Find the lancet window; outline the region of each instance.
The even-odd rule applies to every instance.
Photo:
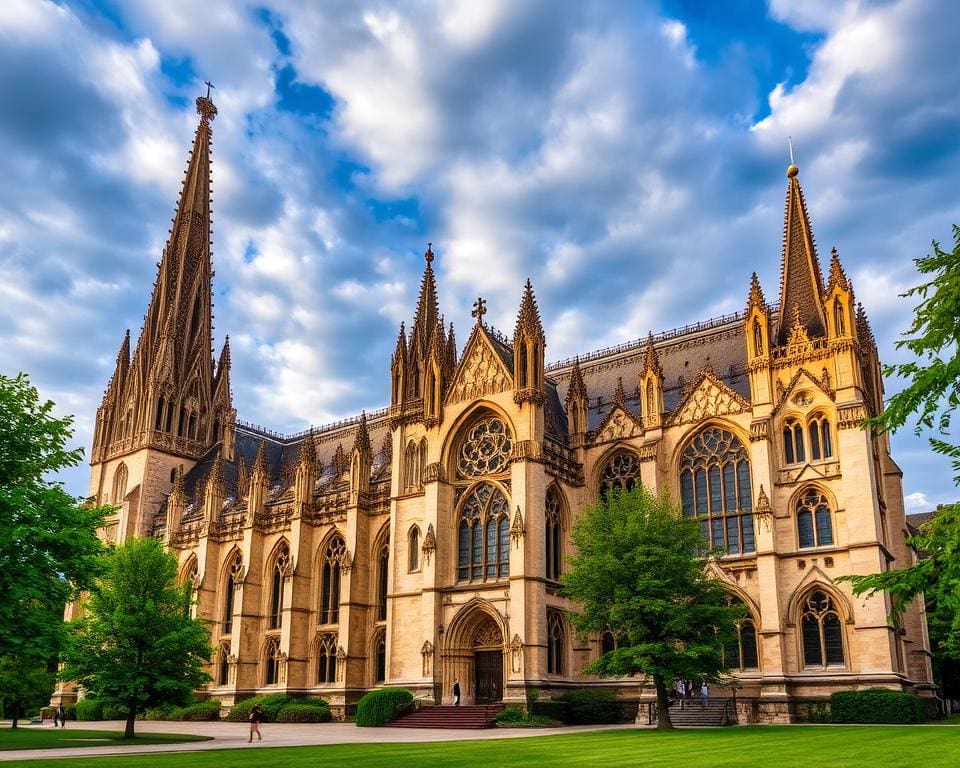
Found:
[[[551,486],[546,493],[545,504],[545,541],[546,553],[545,560],[546,578],[553,580],[559,580],[562,570],[563,551],[562,546],[563,537],[562,524],[562,508],[559,493],[555,487]]]
[[[843,666],[845,662],[842,622],[832,599],[825,591],[815,590],[803,601],[801,623],[804,667],[814,667]]]
[[[282,616],[286,576],[290,565],[290,555],[288,545],[284,542],[281,546],[275,559],[271,578],[270,609],[270,628],[279,628],[282,623]]]
[[[495,580],[509,576],[509,505],[503,492],[496,486],[490,483],[480,483],[468,493],[461,506],[458,524],[458,581]]]
[[[752,508],[750,465],[746,450],[739,438],[721,427],[709,427],[694,437],[682,454],[680,469],[681,502],[683,515],[699,519],[704,540],[712,547],[722,548],[729,554],[751,553],[755,551],[755,541]]]
[[[834,542],[832,527],[832,516],[829,504],[825,496],[815,489],[811,488],[805,491],[798,500],[796,509],[797,521],[798,543],[800,548],[831,546]]]
[[[265,666],[264,682],[266,686],[277,685],[280,681],[280,652],[278,639],[275,636],[267,639],[264,649],[263,659]]]
[[[379,551],[378,560],[377,601],[376,620],[381,621],[385,621],[387,617],[387,608],[389,565],[390,554],[389,537],[386,537]]]
[[[420,570],[420,530],[417,526],[413,526],[410,530],[408,536],[408,572],[414,572]]]
[[[231,559],[226,562],[227,574],[224,593],[223,616],[223,634],[230,634],[232,633],[234,606],[235,592],[237,585],[241,582],[243,573],[242,556],[240,552],[236,551]]]
[[[547,641],[548,649],[547,670],[548,674],[564,674],[564,630],[563,619],[559,613],[551,610],[547,614]]]
[[[375,665],[374,675],[376,683],[383,683],[386,678],[386,649],[385,632],[382,628],[375,637],[374,642],[374,667]]]
[[[339,620],[340,594],[340,569],[346,549],[343,537],[336,535],[331,538],[323,554],[321,569],[321,587],[319,618],[319,624],[336,624]]]
[[[317,671],[317,685],[330,684],[336,682],[337,646],[337,639],[335,635],[327,633],[320,636],[317,645],[318,652]]]

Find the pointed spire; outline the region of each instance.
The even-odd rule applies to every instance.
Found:
[[[514,332],[514,344],[525,335],[529,335],[545,344],[545,336],[531,280],[527,278]]]
[[[313,431],[312,428],[302,442],[298,463],[302,466],[314,466],[316,463],[316,451]]]
[[[395,350],[391,359],[391,367],[395,366],[399,362],[406,362],[407,350],[407,342],[404,323],[402,321],[401,323]]]
[[[645,353],[645,366],[644,373],[652,372],[661,379],[663,378],[663,372],[654,345],[654,339],[651,331],[648,336]]]
[[[786,195],[781,276],[780,319],[777,340],[780,345],[786,343],[791,327],[788,318],[792,318],[794,307],[799,311],[801,322],[809,337],[824,336],[826,325],[822,302],[823,292],[822,276],[804,196],[798,178],[798,168],[792,164],[788,169],[788,186]]]
[[[617,378],[617,386],[613,396],[613,406],[622,408],[622,409],[626,410],[626,397],[621,376]]]
[[[418,302],[409,341],[410,348],[409,361],[424,359],[428,353],[432,335],[435,329],[439,315],[436,283],[432,265],[434,257],[432,250],[432,243],[428,243],[427,250],[424,255],[426,265],[423,274]]]
[[[861,344],[869,344],[873,346],[876,344],[874,335],[862,303],[858,302],[856,316],[857,333]]]
[[[104,393],[103,401],[105,402],[112,398],[119,398],[125,383],[129,369],[130,363],[130,333],[128,328],[117,352],[114,372]]]
[[[831,251],[831,258],[828,281],[827,294],[831,293],[834,288],[838,286],[841,290],[850,291],[850,286],[849,281],[841,264],[837,250],[834,246]]]
[[[237,497],[242,498],[246,497],[249,491],[250,473],[246,460],[240,457],[237,464]]]
[[[393,450],[392,433],[388,430],[384,435],[383,440],[382,440],[379,453],[384,456],[386,464],[387,462],[388,464],[392,457]]]
[[[262,438],[259,442],[257,453],[254,462],[252,473],[252,477],[259,477],[267,481],[269,481],[270,473],[265,454],[265,442]]]
[[[751,278],[751,285],[748,297],[747,308],[747,314],[756,306],[763,312],[767,312],[769,308],[764,295],[756,272],[753,272]]]
[[[448,377],[452,376],[457,364],[458,357],[457,352],[454,328],[452,321],[449,325],[449,330],[447,338],[446,351],[446,364]]]
[[[338,443],[332,461],[336,478],[338,478],[348,471],[349,467],[349,461],[343,449],[342,443]]]
[[[583,379],[578,357],[576,357],[571,372],[570,382],[567,391],[565,401],[568,405],[575,397],[584,402],[587,402],[587,391]]]
[[[368,457],[372,457],[372,449],[367,424],[365,410],[361,415],[354,441],[353,448],[353,452],[358,452],[363,456]]]
[[[223,467],[223,459],[217,454],[212,464],[210,472],[207,478],[206,485],[207,493],[212,493],[217,495],[217,497],[222,499],[226,494],[226,485]]]
[[[224,371],[228,371],[231,367],[231,357],[229,335],[227,335],[224,342],[219,359],[217,367],[217,375],[218,379],[222,375]]]

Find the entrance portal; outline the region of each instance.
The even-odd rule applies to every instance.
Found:
[[[475,704],[483,704],[496,703],[502,700],[503,663],[503,653],[497,649],[490,651],[476,651],[474,655],[475,681]]]

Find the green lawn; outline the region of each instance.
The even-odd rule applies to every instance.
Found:
[[[894,727],[759,726],[721,729],[685,730],[663,733],[646,730],[623,730],[516,739],[437,743],[403,744],[388,743],[271,749],[263,746],[179,754],[70,759],[71,768],[82,766],[148,768],[229,768],[233,766],[255,766],[259,768],[285,768],[289,766],[349,766],[353,768],[397,768],[414,764],[436,768],[467,768],[474,766],[505,768],[551,768],[555,766],[639,766],[679,768],[763,766],[773,768],[805,768],[855,766],[859,768],[957,766],[960,762],[960,728]],[[30,766],[64,766],[57,760],[31,761]],[[384,730],[383,741],[388,742],[391,734]],[[270,739],[270,726],[265,727],[266,739]]]
[[[5,750],[38,749],[101,746],[136,745],[198,741],[207,741],[211,737],[169,733],[137,735],[133,740],[123,739],[123,731],[108,731],[73,728],[34,727],[13,729],[6,727],[0,729],[0,751]]]

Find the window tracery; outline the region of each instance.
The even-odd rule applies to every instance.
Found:
[[[755,542],[749,459],[747,452],[740,439],[727,430],[717,427],[708,427],[693,438],[682,454],[680,470],[681,503],[683,516],[699,518],[704,539],[710,546],[725,549],[728,554],[751,553],[755,551]]]
[[[390,551],[389,540],[389,536],[386,536],[379,550],[378,563],[377,602],[376,621],[385,621],[387,617],[387,605]]]
[[[805,456],[803,434],[803,428],[797,419],[790,418],[784,425],[783,430],[783,440],[785,460],[787,464],[801,463],[805,460]]]
[[[546,579],[559,580],[562,570],[562,509],[558,491],[555,487],[551,486],[546,493],[545,502],[545,537],[546,555],[545,559]]]
[[[833,455],[830,422],[824,414],[818,412],[811,417],[808,423],[808,427],[811,450],[811,458],[815,461],[832,458]]]
[[[319,619],[319,624],[336,624],[339,620],[340,594],[340,570],[346,550],[345,542],[340,535],[335,535],[330,541],[324,553],[321,571],[321,593]]]
[[[281,546],[275,559],[272,575],[270,613],[270,629],[281,628],[286,576],[290,566],[290,557],[288,545],[284,542]]]
[[[820,590],[815,590],[805,600],[802,607],[802,638],[804,667],[844,666],[845,662],[844,645],[841,619],[832,599],[828,594]]]
[[[326,684],[331,684],[336,682],[337,649],[337,637],[329,632],[320,636],[318,643],[317,684],[321,685]]]
[[[613,489],[627,491],[632,489],[640,476],[640,462],[636,455],[628,451],[618,451],[607,461],[602,471],[599,486],[599,492],[601,497]]]
[[[238,585],[242,583],[243,573],[243,564],[241,552],[236,551],[227,565],[227,577],[225,587],[223,614],[223,634],[230,634],[232,633],[235,592]]]
[[[493,580],[509,576],[509,505],[502,491],[491,483],[482,483],[474,488],[467,496],[462,504],[458,524],[458,581]]]
[[[265,685],[269,686],[279,684],[280,680],[280,655],[279,643],[276,637],[271,637],[266,641],[264,652],[265,676]]]
[[[376,636],[374,642],[375,672],[375,683],[384,683],[386,676],[386,652],[385,631],[381,629]]]
[[[559,675],[564,673],[564,627],[561,615],[555,611],[548,611],[547,618],[548,651],[547,668],[547,673]]]
[[[490,416],[479,421],[470,428],[460,444],[457,460],[457,472],[461,477],[472,478],[498,474],[505,471],[508,467],[512,448],[512,439],[509,429],[502,419],[496,416]]]
[[[825,496],[813,487],[805,491],[797,501],[797,522],[798,542],[799,548],[807,548],[829,546],[834,543],[832,528],[832,517],[829,504]]]

